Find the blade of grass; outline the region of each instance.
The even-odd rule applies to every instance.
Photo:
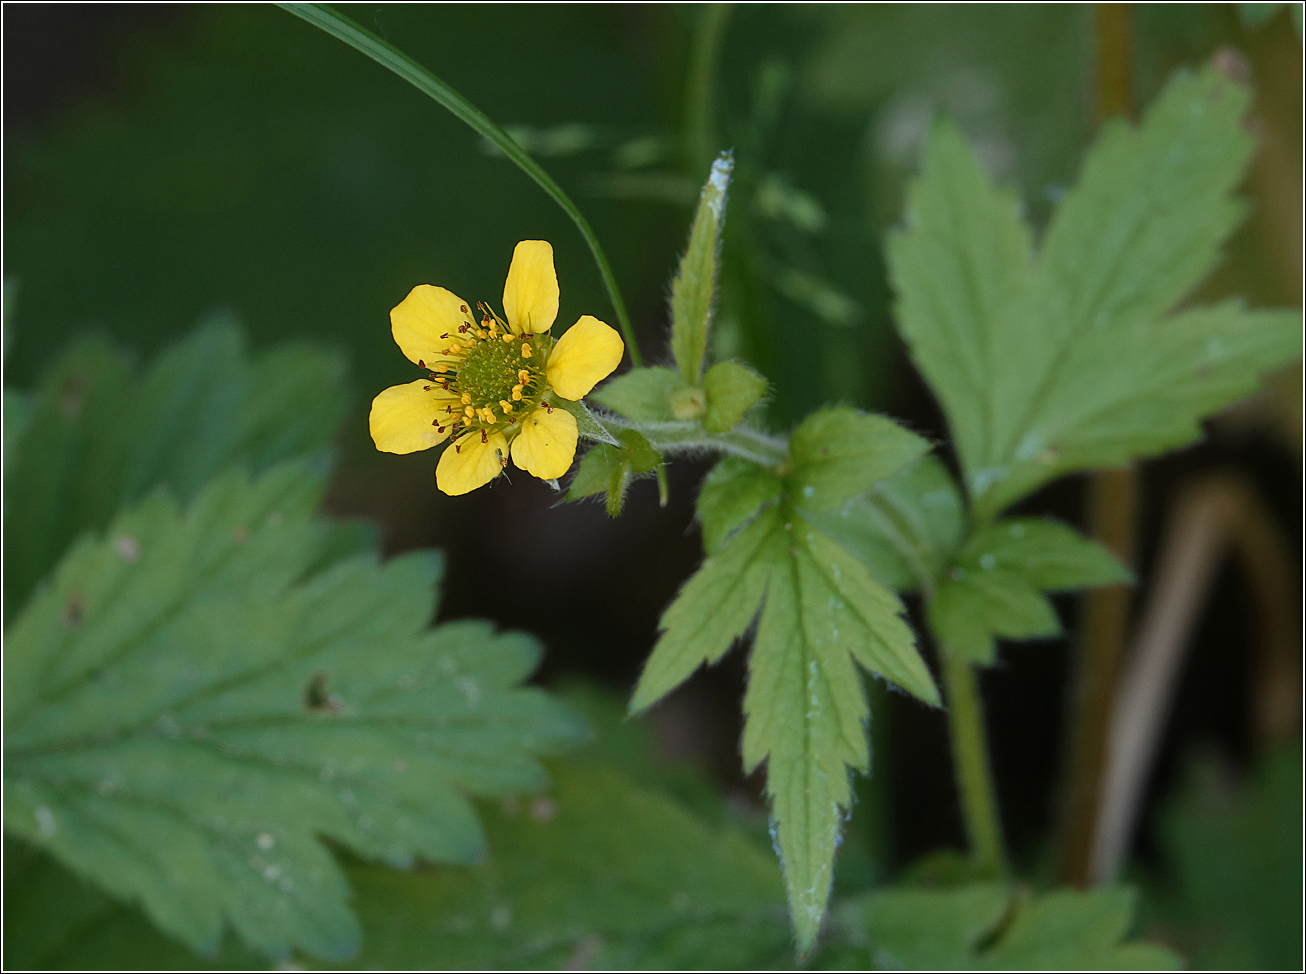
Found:
[[[640,367],[642,363],[623,298],[605,253],[584,215],[556,183],[504,130],[439,78],[388,43],[350,19],[324,4],[308,3],[278,3],[280,7],[328,33],[376,61],[433,99],[491,143],[528,175],[563,209],[578,227],[595,260],[613,305],[633,366]]]

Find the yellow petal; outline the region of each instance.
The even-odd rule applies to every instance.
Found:
[[[551,413],[547,408],[541,407],[523,421],[522,430],[512,444],[511,455],[515,465],[541,479],[555,479],[565,474],[572,464],[577,446],[578,434],[576,419],[563,408],[554,408]]]
[[[428,285],[419,285],[412,289],[406,298],[391,311],[392,336],[408,360],[428,368],[451,359],[446,350],[459,348],[454,339],[460,326],[472,322],[469,305],[447,289]]]
[[[480,487],[494,479],[502,470],[501,458],[507,458],[509,450],[506,439],[502,433],[487,434],[486,440],[482,443],[482,431],[474,430],[465,434],[445,449],[437,466],[436,475],[437,487],[446,494],[453,496],[467,493]]]
[[[551,327],[558,312],[559,290],[554,266],[552,246],[546,241],[528,240],[517,243],[503,293],[504,312],[511,327],[518,334],[547,332]]]
[[[616,331],[606,324],[591,316],[582,316],[558,341],[549,357],[546,368],[547,378],[559,396],[574,401],[581,399],[600,381],[608,376],[620,364],[624,351],[624,343]]]
[[[427,379],[387,388],[374,398],[369,416],[369,428],[377,449],[384,452],[404,454],[426,450],[448,439],[451,424],[457,417],[448,413],[446,408],[457,403],[457,399]]]

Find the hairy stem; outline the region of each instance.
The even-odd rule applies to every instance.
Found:
[[[945,645],[940,644],[944,687],[957,788],[972,856],[983,875],[992,878],[1003,878],[1008,871],[995,790],[988,756],[989,751],[977,678],[974,670],[966,660],[960,658]]]

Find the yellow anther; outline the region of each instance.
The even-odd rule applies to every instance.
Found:
[[[529,371],[525,369],[520,369],[518,372],[519,381],[523,387],[531,381],[531,375]]]
[[[511,403],[505,400],[500,400],[499,403],[501,407],[505,414],[511,414],[513,410]]]
[[[523,358],[529,359],[531,357],[532,353],[531,347],[529,343],[523,343],[522,349],[521,353]]]
[[[464,413],[467,418],[470,419],[474,416],[474,409],[469,405],[464,408]]]
[[[468,405],[472,402],[471,397],[469,393],[464,392],[462,395],[461,400],[463,404]]]
[[[501,336],[503,343],[512,343],[514,335],[513,337],[510,333],[506,333]]]
[[[493,321],[491,321],[488,326],[489,328],[489,332],[492,337],[498,337],[498,329],[497,324]]]
[[[522,398],[523,385],[517,385],[513,387],[512,394],[512,399],[519,402]]]
[[[488,407],[483,408],[481,412],[481,417],[486,423],[491,424],[495,423],[497,420],[492,408]]]

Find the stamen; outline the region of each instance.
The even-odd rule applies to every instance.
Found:
[[[531,379],[531,373],[525,369],[519,369],[518,374],[519,382],[524,386],[530,383]]]
[[[461,398],[461,402],[466,405],[468,405],[473,401],[469,393],[464,392]]]
[[[431,385],[424,385],[424,391],[430,391],[432,387]]]
[[[468,313],[468,307],[464,304],[460,304],[460,311],[465,314]]]
[[[481,433],[481,440],[482,444],[488,443],[488,436],[486,431],[482,430]]]
[[[506,343],[510,343],[513,339],[514,336],[509,333],[505,333],[505,334],[501,336],[503,341]]]
[[[531,347],[529,343],[523,343],[522,349],[521,353],[523,358],[529,359],[531,357],[532,353]]]
[[[421,369],[425,370],[426,366],[424,360],[419,359],[418,364]]]
[[[508,401],[504,400],[500,400],[499,403],[501,407],[505,414],[511,414],[513,410],[513,406]]]

